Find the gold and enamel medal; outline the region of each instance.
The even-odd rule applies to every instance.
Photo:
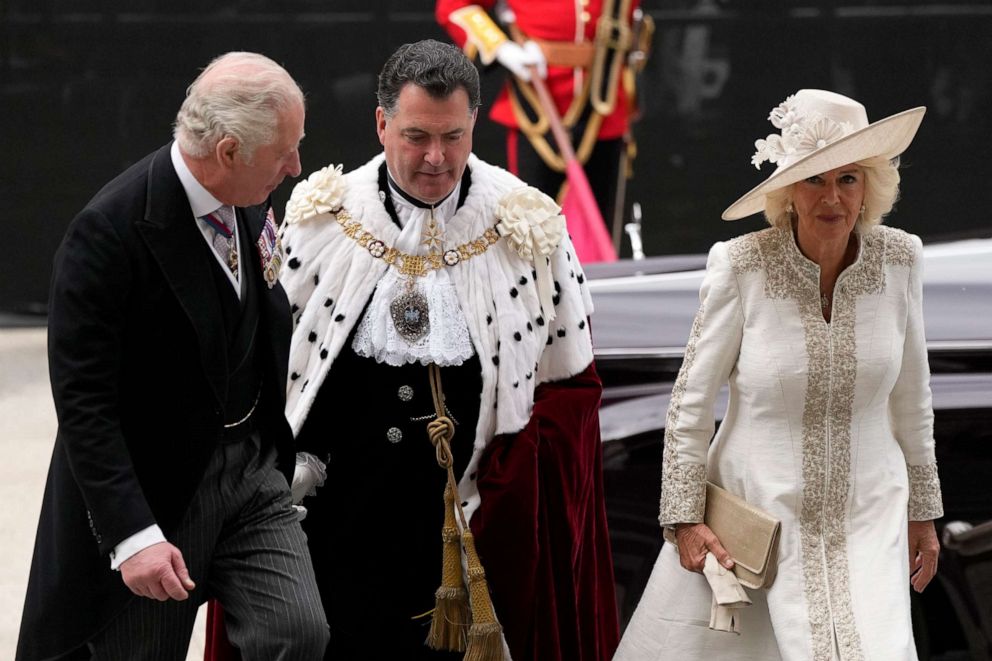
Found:
[[[390,311],[392,319],[398,333],[410,344],[414,344],[427,334],[430,328],[429,317],[429,307],[427,299],[417,289],[414,280],[407,280],[405,291],[390,302]]]
[[[405,255],[399,272],[406,277],[405,290],[390,303],[391,316],[398,333],[410,344],[414,344],[427,334],[430,329],[428,300],[419,290],[416,285],[416,279],[427,275],[427,264],[431,261],[437,262],[439,256],[442,237],[434,217],[433,206],[423,234],[422,245],[426,246],[429,252],[428,256]]]

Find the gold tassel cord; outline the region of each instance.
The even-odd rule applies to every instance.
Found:
[[[440,415],[428,424],[428,435],[436,451],[437,462],[441,467],[446,469],[453,468],[453,458],[450,448],[450,440],[454,434],[454,425],[451,419],[446,416]]]
[[[465,661],[503,661],[502,629],[496,618],[483,568],[475,547],[474,538],[459,500],[450,442],[454,435],[454,422],[446,416],[439,367],[432,363],[429,367],[430,383],[437,417],[428,424],[428,435],[435,448],[438,465],[447,471],[447,484],[444,495],[445,519],[443,529],[442,585],[436,591],[436,605],[432,618],[431,629],[426,644],[433,649],[465,652]],[[463,579],[460,552],[463,548],[466,556],[468,592]],[[460,521],[462,530],[460,544],[457,525]]]
[[[464,661],[503,661],[502,634],[502,629],[495,616],[484,571],[475,548],[474,537],[471,531],[466,527],[461,538],[467,555],[469,592],[473,619],[468,635],[468,644]]]
[[[442,556],[442,583],[435,594],[436,599],[429,633],[426,643],[429,647],[436,650],[465,651],[469,619],[468,596],[462,581],[459,537],[453,504],[454,496],[449,485],[445,490],[444,496],[445,508],[445,518],[442,534],[443,547]]]

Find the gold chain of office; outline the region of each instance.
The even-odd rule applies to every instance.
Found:
[[[360,221],[354,220],[348,211],[342,208],[334,212],[337,221],[342,228],[344,234],[369,251],[374,258],[381,259],[387,264],[396,267],[402,275],[417,278],[447,266],[454,266],[461,262],[483,254],[501,238],[494,225],[486,230],[480,237],[443,252],[435,252],[425,255],[412,255],[388,246],[376,236],[364,229]]]

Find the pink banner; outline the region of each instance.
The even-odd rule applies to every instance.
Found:
[[[569,234],[581,263],[610,262],[617,260],[617,255],[582,166],[577,160],[571,160],[566,167],[568,185],[567,192],[562,204]]]

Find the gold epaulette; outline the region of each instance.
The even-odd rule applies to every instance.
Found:
[[[467,41],[464,49],[467,55],[473,50],[477,50],[482,63],[487,65],[492,63],[495,58],[496,50],[509,39],[495,23],[485,10],[476,5],[470,5],[451,12],[448,18],[466,33]]]

